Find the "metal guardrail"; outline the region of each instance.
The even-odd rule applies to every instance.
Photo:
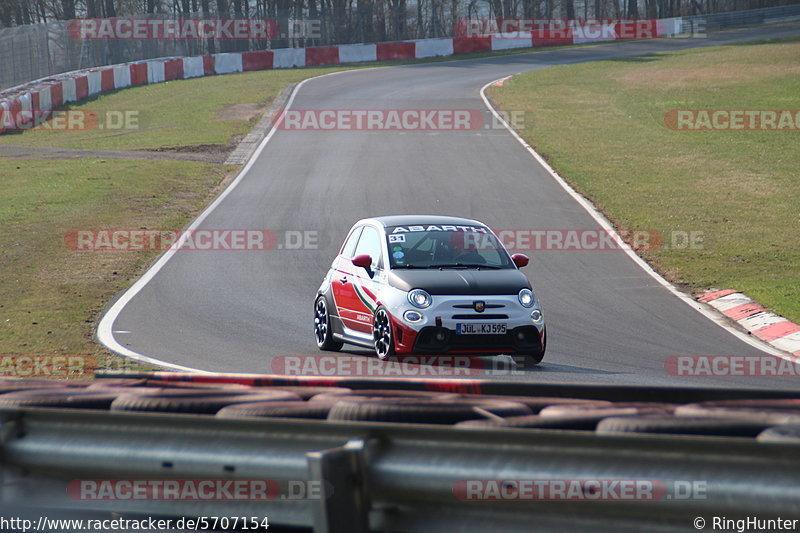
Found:
[[[2,458],[2,510],[3,516],[60,512],[160,516],[267,516],[271,525],[301,526],[322,533],[377,531],[531,531],[644,531],[688,531],[695,517],[741,519],[752,515],[762,518],[800,518],[800,455],[796,446],[760,443],[750,439],[661,436],[600,436],[588,432],[508,429],[464,430],[435,426],[263,419],[225,419],[203,416],[37,409],[1,409],[0,427]],[[292,481],[316,481],[325,488],[321,499],[248,502],[124,501],[78,501],[65,490],[70,480],[87,479],[270,479],[283,486]],[[689,480],[702,482],[706,488],[703,498],[676,499],[669,496],[651,501],[462,501],[453,492],[461,480],[512,479],[586,479],[657,480],[665,485]]]
[[[707,31],[715,31],[791,21],[800,20],[800,4],[794,4],[785,6],[739,11],[682,17],[682,32],[692,34]]]

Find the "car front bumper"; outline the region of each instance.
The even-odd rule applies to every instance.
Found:
[[[538,299],[527,309],[520,304],[516,295],[486,296],[458,296],[434,295],[432,305],[425,309],[416,309],[406,301],[397,301],[395,305],[387,306],[392,317],[396,352],[401,353],[518,353],[538,355],[544,351],[544,321],[534,322],[529,315],[533,309],[540,309]],[[506,334],[457,334],[457,324],[506,324]],[[403,317],[407,310],[414,310],[424,317],[417,322],[410,322]],[[485,309],[481,313],[474,310],[477,301],[484,303]]]

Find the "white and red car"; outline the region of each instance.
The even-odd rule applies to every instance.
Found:
[[[353,226],[317,292],[314,308],[314,327],[317,346],[323,350],[340,350],[345,343],[374,349],[380,359],[384,359],[394,354],[424,353],[523,354],[526,364],[536,364],[544,357],[546,343],[546,330],[540,304],[528,279],[519,269],[529,263],[524,254],[510,255],[490,229],[478,221],[453,217],[400,215],[363,219]]]

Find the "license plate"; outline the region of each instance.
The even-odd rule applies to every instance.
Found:
[[[456,333],[461,335],[476,334],[494,334],[494,335],[506,333],[506,323],[456,323]]]

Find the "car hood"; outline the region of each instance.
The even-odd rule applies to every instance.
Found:
[[[488,270],[466,269],[451,269],[411,270],[399,269],[389,272],[388,281],[390,285],[401,290],[406,291],[416,288],[423,289],[433,295],[515,295],[523,288],[531,288],[530,281],[517,269]]]

